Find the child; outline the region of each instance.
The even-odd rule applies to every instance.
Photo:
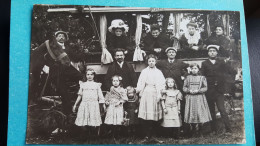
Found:
[[[203,123],[208,122],[212,120],[207,101],[205,95],[206,90],[207,92],[207,82],[205,77],[200,75],[199,74],[199,68],[198,64],[195,63],[190,65],[191,71],[191,75],[188,75],[184,82],[184,85],[183,90],[186,94],[185,98],[186,98],[185,110],[184,121],[186,123],[191,124],[192,130],[192,134],[199,132],[199,127],[201,127]]]
[[[87,69],[86,74],[87,81],[80,84],[80,88],[78,93],[78,97],[73,107],[73,112],[76,112],[76,108],[79,102],[81,101],[80,105],[78,109],[77,116],[75,123],[78,126],[89,126],[86,128],[91,129],[88,131],[93,131],[93,129],[96,133],[95,127],[99,126],[102,124],[100,112],[100,104],[104,106],[104,98],[100,87],[100,83],[98,83],[94,82],[95,71],[92,69]]]
[[[135,134],[136,130],[136,126],[139,122],[138,121],[138,113],[139,103],[139,99],[136,93],[134,88],[130,86],[129,86],[126,88],[127,90],[128,101],[124,104],[125,113],[128,115],[125,117],[129,118],[128,134],[131,136],[133,136]]]
[[[180,91],[178,90],[175,82],[173,78],[166,78],[166,90],[162,91],[163,95],[162,100],[163,114],[164,112],[163,121],[161,124],[161,126],[166,127],[170,127],[167,129],[171,129],[171,135],[172,133],[174,137],[177,138],[179,137],[179,127],[183,126],[182,125],[180,114],[180,108],[181,108],[180,104],[180,100],[182,100],[182,95]],[[174,130],[175,129],[177,130]]]
[[[128,39],[125,33],[127,33],[129,28],[124,22],[124,21],[120,19],[116,19],[111,22],[111,26],[108,29],[110,33],[111,31],[111,36],[108,36],[107,38],[107,42],[106,42],[108,50],[113,54],[114,54],[115,49],[120,48],[126,49],[124,53],[127,54],[130,48],[129,37]]]
[[[121,76],[115,75],[112,78],[112,87],[111,87],[109,92],[106,94],[105,98],[105,102],[108,107],[107,106],[107,111],[104,124],[111,125],[114,139],[115,137],[119,131],[119,126],[117,125],[122,125],[124,114],[123,103],[124,103],[128,100],[126,91],[122,86],[121,88],[121,83],[122,79]]]

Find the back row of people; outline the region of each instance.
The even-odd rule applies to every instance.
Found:
[[[203,50],[206,45],[214,44],[220,46],[219,50],[220,56],[225,57],[229,57],[230,53],[230,41],[224,34],[224,29],[222,25],[216,25],[214,31],[210,37],[203,42],[200,34],[197,30],[197,24],[191,21],[187,25],[187,32],[183,33],[179,38],[172,39],[167,35],[160,32],[160,27],[157,25],[152,25],[150,29],[150,33],[146,34],[143,40],[143,50],[149,54],[151,53],[155,54],[160,57],[164,57],[164,53],[167,48],[173,46],[189,52],[186,53],[191,53],[194,51]],[[133,51],[134,45],[129,43],[129,39],[126,35],[129,28],[121,19],[117,19],[112,21],[111,25],[108,30],[110,31],[112,35],[109,35],[106,42],[108,50],[112,53],[117,48],[122,48],[126,49],[126,52]]]

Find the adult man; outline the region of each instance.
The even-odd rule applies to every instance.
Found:
[[[160,33],[160,27],[157,25],[152,25],[151,27],[151,31],[144,39],[144,50],[147,51],[148,54],[152,53],[157,55],[160,58],[163,54],[164,56],[163,52],[169,47],[173,44],[169,37],[167,35],[163,34]]]
[[[81,52],[80,53],[79,48],[75,47],[77,46],[72,47],[67,44],[68,40],[69,40],[68,33],[67,33],[63,31],[57,31],[56,33],[55,31],[55,36],[58,46],[59,47],[60,47],[67,53],[69,58],[70,58],[71,62],[71,65],[77,69],[78,70],[80,70],[82,66],[81,62],[84,61],[87,57],[87,50],[83,52]]]
[[[165,79],[166,78],[170,77],[174,79],[177,85],[177,87],[183,94],[183,82],[182,77],[187,73],[187,69],[189,65],[180,60],[176,59],[175,58],[177,51],[178,50],[174,47],[168,47],[165,51],[168,58],[169,59],[158,61],[158,63],[156,65],[158,69],[160,69],[164,75]],[[183,122],[184,114],[184,110],[185,104],[184,99],[181,104],[181,110],[182,120]]]
[[[228,67],[224,60],[221,60],[217,58],[218,53],[219,49],[219,46],[215,45],[209,45],[208,47],[207,45],[209,59],[203,62],[202,61],[201,72],[205,77],[206,77],[208,85],[208,90],[206,93],[206,95],[212,118],[211,126],[214,133],[215,132],[217,131],[215,107],[215,103],[216,104],[225,125],[226,131],[227,132],[231,132],[231,128],[227,113],[226,112],[224,105],[224,94],[226,91],[225,86],[226,88],[225,75],[226,73],[231,74],[235,74],[235,71],[230,67]]]
[[[79,72],[84,70],[84,67],[79,65],[79,61],[81,61],[86,58],[86,54],[82,53],[80,53],[75,50],[77,48],[72,48],[65,42],[67,42],[69,38],[67,33],[63,31],[58,31],[54,33],[54,38],[48,42],[41,46],[39,47],[47,47],[48,49],[48,44],[51,50],[54,50],[63,49],[67,58],[67,65],[64,65],[56,62],[47,64],[50,68],[50,73],[49,73],[51,76],[50,80],[57,83],[56,84],[57,90],[59,95],[61,96],[62,104],[62,113],[68,116],[72,111],[73,100],[74,101],[75,101],[77,97],[77,92],[79,88],[79,80],[83,80],[83,76],[85,75]],[[53,134],[57,134],[55,133],[61,132],[64,127],[62,125],[58,125],[58,128],[51,133]]]
[[[169,59],[158,61],[156,65],[158,69],[160,69],[163,73],[165,77],[165,78],[169,77],[173,78],[176,82],[178,89],[182,91],[183,85],[182,75],[183,76],[184,76],[189,65],[180,60],[176,59],[175,59],[177,51],[178,50],[174,47],[168,47],[165,51],[168,58]]]
[[[125,56],[124,53],[124,49],[118,48],[115,51],[114,55],[115,61],[109,67],[107,71],[107,73],[105,77],[105,89],[108,90],[109,90],[112,84],[111,79],[112,76],[117,75],[121,76],[122,78],[122,84],[125,89],[128,86],[136,87],[137,81],[137,79],[136,74],[132,65],[124,61]]]

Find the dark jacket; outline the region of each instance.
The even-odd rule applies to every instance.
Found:
[[[75,62],[79,62],[83,61],[87,59],[87,54],[85,53],[76,46],[77,45],[71,46],[67,44],[65,44],[65,48],[64,50],[68,55],[71,61]]]
[[[234,74],[236,73],[235,70],[232,69],[232,67],[227,65],[224,60],[218,59],[217,57],[215,64],[212,64],[210,60],[207,60],[202,62],[201,71],[202,75],[203,75],[206,77],[208,85],[208,90],[216,90],[220,92],[221,93],[226,93],[228,89],[226,87],[226,78],[225,80],[226,74]]]
[[[155,38],[150,34],[152,33],[148,33],[146,37],[144,39],[144,50],[150,53],[155,53],[154,50],[154,48],[160,48],[162,49],[161,52],[162,53],[164,54],[165,50],[169,47],[173,45],[172,40],[170,40],[170,38],[166,35],[161,33],[157,38]]]
[[[183,79],[182,81],[181,76],[184,76],[187,72],[187,70],[186,70],[189,65],[180,60],[176,59],[175,59],[173,63],[169,63],[169,61],[168,60],[164,60],[158,61],[158,63],[156,65],[157,68],[161,70],[165,78],[170,77],[174,79],[177,85],[178,89],[182,91],[183,85]]]
[[[136,87],[137,81],[137,79],[136,74],[132,65],[124,61],[122,68],[120,68],[120,67],[116,61],[114,61],[109,67],[107,71],[107,73],[105,77],[104,83],[105,87],[105,90],[109,90],[112,85],[112,79],[111,81],[112,76],[117,75],[121,76],[122,78],[122,83],[124,88],[126,88],[128,86]]]

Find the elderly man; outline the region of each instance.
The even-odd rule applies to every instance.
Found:
[[[207,100],[213,121],[211,122],[212,130],[215,133],[217,130],[216,120],[215,105],[216,104],[225,125],[226,131],[227,132],[231,132],[231,128],[227,113],[226,112],[224,104],[224,94],[225,94],[227,90],[225,89],[226,85],[225,74],[236,74],[236,72],[230,67],[226,64],[224,60],[221,60],[217,57],[219,49],[219,46],[215,45],[209,45],[208,47],[207,45],[209,59],[203,62],[202,61],[201,72],[205,77],[206,77],[208,86],[208,90],[206,93]]]
[[[116,61],[113,62],[109,67],[107,71],[107,73],[105,77],[105,89],[108,90],[109,90],[112,84],[111,78],[115,75],[118,75],[122,77],[122,84],[125,89],[128,86],[136,87],[137,81],[137,79],[136,74],[132,65],[124,61],[125,57],[124,50],[125,49],[117,48],[114,53],[114,57]]]

